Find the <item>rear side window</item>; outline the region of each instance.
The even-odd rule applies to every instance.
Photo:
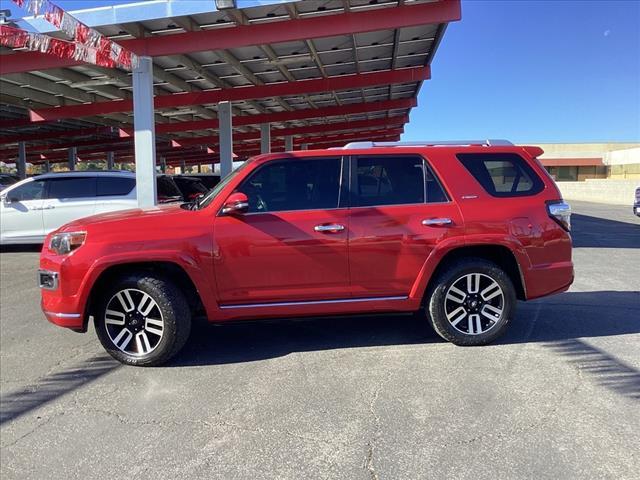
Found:
[[[98,177],[97,182],[97,196],[124,196],[129,194],[135,186],[135,178],[107,177]]]
[[[49,183],[48,190],[48,198],[58,199],[81,198],[88,198],[96,196],[96,177],[72,177],[68,178],[53,179],[46,181]]]
[[[421,157],[417,156],[366,156],[355,158],[354,171],[352,178],[352,203],[353,207],[428,203],[448,201],[447,197],[434,174]]]
[[[458,159],[490,195],[497,197],[511,197],[533,195],[543,190],[544,186],[543,182],[535,172],[526,162],[523,158],[516,154],[510,153],[464,153],[456,155]]]

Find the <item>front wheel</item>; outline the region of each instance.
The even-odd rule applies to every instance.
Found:
[[[515,288],[508,275],[494,263],[478,258],[468,258],[454,262],[436,278],[428,299],[428,318],[435,331],[443,338],[457,345],[483,345],[491,342],[504,333],[513,313],[516,302]]]
[[[189,307],[182,292],[171,282],[164,278],[148,274],[133,274],[117,280],[114,286],[107,290],[102,298],[94,319],[97,335],[103,346],[110,355],[122,363],[138,366],[157,366],[167,361],[177,353],[187,341],[191,327],[191,316]]]

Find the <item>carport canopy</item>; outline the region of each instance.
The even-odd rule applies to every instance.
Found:
[[[69,12],[76,18],[141,57],[143,61],[134,73],[40,53],[2,47],[0,54],[0,161],[39,164],[66,162],[72,170],[78,161],[105,161],[111,169],[114,162],[136,162],[136,168],[155,168],[156,163],[169,166],[221,163],[223,173],[230,171],[232,153],[242,158],[262,152],[343,145],[350,140],[399,140],[423,82],[431,77],[430,66],[448,23],[460,19],[460,0],[331,0],[236,2],[243,7],[217,10],[215,1],[155,0]],[[10,21],[9,25],[63,39],[68,38],[39,17]]]

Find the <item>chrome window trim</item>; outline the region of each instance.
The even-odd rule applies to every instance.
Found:
[[[409,296],[391,296],[387,297],[377,297],[355,298],[344,299],[326,300],[304,301],[279,302],[269,303],[243,304],[219,305],[219,309],[230,309],[255,308],[289,306],[300,306],[311,305],[332,304],[366,302],[379,301],[396,301],[407,300]]]
[[[266,214],[276,215],[288,213],[301,212],[318,212],[327,211],[346,210],[350,209],[347,207],[342,207],[338,208],[316,209],[287,210],[274,211],[266,212],[254,212],[246,213],[242,214],[242,217],[258,215],[268,215]],[[223,216],[229,216],[227,213]]]
[[[432,205],[441,205],[452,204],[452,201],[445,202],[441,202],[421,203],[414,203],[392,204],[386,204],[378,205],[364,206],[350,207],[350,209],[356,210],[354,209],[373,208],[398,207],[425,206],[426,207]]]

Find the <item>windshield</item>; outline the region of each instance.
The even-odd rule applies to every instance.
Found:
[[[245,162],[241,166],[234,170],[217,184],[211,191],[198,202],[197,207],[199,209],[207,207],[211,202],[224,187],[240,172],[247,166],[251,163],[251,158]]]

